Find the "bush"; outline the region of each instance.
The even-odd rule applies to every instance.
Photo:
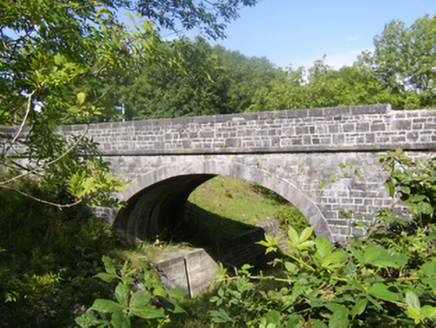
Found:
[[[393,196],[398,194],[404,205],[409,206],[414,219],[399,217],[391,208],[383,210],[376,214],[376,223],[371,226],[364,225],[368,235],[354,238],[344,245],[333,245],[322,236],[310,241],[313,228],[306,228],[301,234],[291,227],[288,232],[290,240],[286,242],[292,249],[282,252],[284,257],[275,261],[282,266],[284,276],[279,278],[275,276],[251,276],[246,268],[238,273],[237,277],[223,277],[230,283],[221,289],[213,300],[220,308],[209,313],[215,322],[238,327],[371,327],[426,327],[436,325],[436,230],[435,219],[436,197],[436,158],[414,161],[398,150],[380,157],[389,176],[387,186]],[[273,281],[282,286],[265,292],[254,290],[255,281]],[[260,242],[270,251],[280,251],[277,246],[278,240],[267,237],[266,241]]]
[[[76,311],[82,306],[90,306],[96,297],[109,294],[112,290],[92,277],[102,270],[101,256],[111,251],[118,242],[111,227],[89,213],[89,209],[78,207],[61,210],[54,207],[42,204],[10,192],[0,191],[0,200],[0,255],[0,310],[2,327],[64,327],[73,326]],[[35,195],[44,192],[35,187],[35,182],[27,181],[20,186]],[[50,194],[50,198],[63,196]]]

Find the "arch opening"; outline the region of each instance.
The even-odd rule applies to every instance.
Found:
[[[173,229],[183,217],[184,209],[187,200],[189,196],[197,187],[215,176],[210,174],[189,174],[169,178],[146,187],[137,193],[127,201],[127,205],[119,211],[114,222],[114,226],[119,236],[128,241],[135,242],[146,240],[153,240],[165,229]]]
[[[165,227],[172,230],[180,220],[188,197],[198,186],[218,175],[233,177],[253,182],[276,193],[294,205],[314,227],[314,231],[317,236],[323,236],[334,242],[330,228],[324,216],[316,204],[295,185],[290,181],[274,173],[263,170],[257,165],[249,165],[235,161],[223,162],[212,156],[202,156],[198,158],[192,159],[183,157],[177,163],[161,167],[146,174],[135,180],[121,196],[120,200],[127,200],[127,206],[120,210],[114,221],[114,225],[119,235],[129,241],[153,240]]]

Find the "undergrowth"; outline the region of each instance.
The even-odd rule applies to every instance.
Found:
[[[74,317],[90,307],[96,298],[110,298],[113,293],[113,284],[107,284],[94,276],[105,269],[101,260],[103,256],[110,256],[116,264],[128,260],[132,268],[140,270],[148,268],[150,263],[170,252],[176,252],[181,248],[202,247],[201,238],[195,238],[196,242],[191,242],[182,235],[177,238],[157,241],[153,244],[145,242],[134,245],[124,243],[116,237],[113,228],[92,215],[87,208],[78,206],[61,210],[9,192],[0,191],[0,310],[2,327],[74,327]],[[220,231],[223,239],[228,238],[253,226],[249,224],[229,219],[223,220],[222,215],[208,212],[200,208],[210,216],[209,230],[196,231],[198,237],[203,236],[203,242],[209,241],[210,233],[217,233],[216,224],[227,228]],[[66,194],[56,193],[55,189],[41,190],[35,181],[24,181],[18,187],[37,197],[48,198],[60,202],[65,200]],[[209,308],[206,303],[202,305],[204,298],[194,300],[186,300],[186,305],[193,304],[189,321],[184,317],[180,324],[195,327],[196,322],[202,322]],[[240,180],[238,188],[234,184],[226,189],[237,188],[240,196],[254,197],[253,187]],[[263,214],[254,214],[253,217],[264,218]],[[235,195],[233,199],[238,201],[240,197]],[[224,182],[219,188],[226,188]]]

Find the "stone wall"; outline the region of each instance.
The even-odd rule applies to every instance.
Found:
[[[274,253],[265,254],[266,249],[264,246],[256,244],[256,243],[265,239],[265,234],[266,234],[272,237],[280,237],[279,247],[284,250],[290,247],[283,241],[287,240],[287,235],[280,227],[280,223],[276,220],[269,220],[261,223],[253,229],[236,236],[230,240],[224,245],[222,245],[223,256],[220,260],[225,267],[234,267],[239,268],[244,264],[249,264],[258,267],[263,267],[266,263],[275,259],[277,255]]]
[[[426,156],[426,151],[436,148],[436,110],[392,111],[389,105],[362,106],[252,113],[98,124],[92,125],[89,133],[99,144],[116,176],[131,182],[126,191],[117,195],[120,200],[128,201],[128,207],[119,214],[110,211],[106,218],[115,224],[118,232],[127,239],[133,241],[153,238],[165,225],[170,226],[176,216],[171,210],[183,207],[183,202],[197,186],[215,175],[225,175],[255,182],[276,192],[295,205],[315,228],[316,234],[324,236],[332,241],[341,241],[352,235],[365,234],[363,229],[357,228],[339,212],[338,207],[355,213],[350,216],[354,221],[369,220],[364,217],[394,203],[384,189],[385,176],[378,161],[378,155],[388,149],[401,148],[407,150],[415,157]],[[84,126],[68,126],[66,133],[78,133]],[[341,164],[350,165],[345,169],[340,168]],[[320,182],[326,182],[320,190]],[[359,171],[359,175],[354,174],[355,169]]]
[[[192,250],[183,250],[177,253],[169,254],[163,259],[155,263],[163,286],[167,289],[178,287],[187,290],[186,294],[191,297],[195,297],[208,291],[213,287],[212,281],[216,278],[216,274],[219,266],[205,249],[196,249]],[[264,239],[264,235],[267,234],[273,237],[281,237],[280,247],[286,248],[284,241],[287,235],[280,229],[279,222],[275,220],[270,220],[264,222],[253,229],[236,236],[228,242],[224,250],[223,258],[217,260],[225,267],[230,268],[235,267],[239,269],[243,264],[250,264],[258,267],[266,264],[267,261],[274,260],[275,254],[266,255],[264,246],[254,244]]]
[[[370,105],[362,106],[278,111],[166,119],[126,122],[92,124],[89,133],[101,146],[101,150],[108,155],[121,155],[182,154],[284,152],[344,151],[349,150],[381,150],[399,148],[416,150],[433,148],[436,141],[436,111],[432,109],[428,110],[398,111],[391,110],[389,105]],[[66,133],[82,131],[83,125],[65,127]]]

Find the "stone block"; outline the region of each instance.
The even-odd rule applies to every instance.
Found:
[[[167,258],[161,260],[156,263],[161,281],[165,289],[169,289],[177,287],[185,289],[190,297],[195,297],[209,290],[211,287],[210,281],[215,279],[216,273],[219,268],[217,264],[207,253],[204,249],[196,249],[192,251],[182,251],[181,254],[171,255]]]
[[[371,126],[371,131],[386,131],[386,124],[384,123],[373,123]]]
[[[346,133],[351,132],[355,132],[356,130],[356,125],[352,123],[353,124],[346,123],[348,124],[343,124],[342,127],[342,131]]]
[[[411,120],[397,120],[393,122],[392,127],[393,130],[409,130],[412,128],[412,124]]]

